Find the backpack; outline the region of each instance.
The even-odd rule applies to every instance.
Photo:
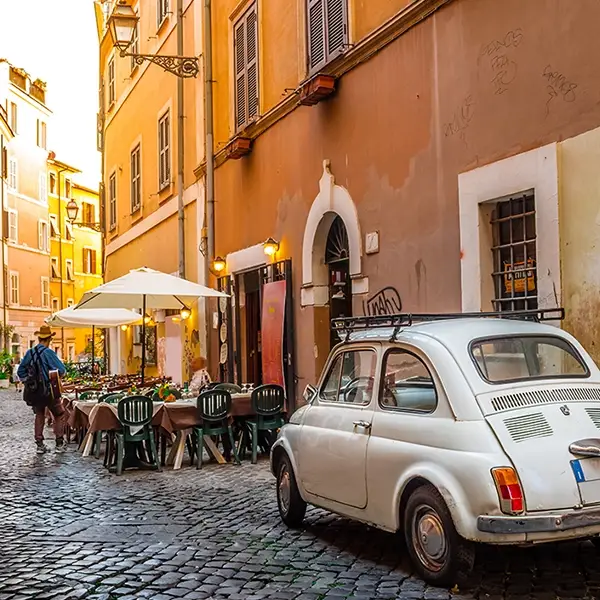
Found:
[[[23,399],[28,406],[34,406],[42,404],[47,400],[49,395],[47,383],[43,375],[43,367],[41,357],[45,349],[40,351],[37,347],[31,350],[31,360],[27,367],[27,375],[24,384]]]

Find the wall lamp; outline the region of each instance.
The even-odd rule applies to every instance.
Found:
[[[134,33],[137,27],[139,19],[133,8],[121,0],[114,8],[107,23],[113,44],[119,50],[122,57],[131,57],[137,65],[141,65],[146,61],[156,64],[168,72],[182,78],[196,78],[199,72],[199,62],[197,57],[190,57],[175,55],[164,55],[132,53],[127,51],[133,43]]]
[[[218,275],[222,273],[225,270],[226,266],[226,261],[222,257],[218,256],[212,261],[212,268],[214,272]]]
[[[273,257],[278,251],[280,246],[279,242],[274,239],[275,238],[269,237],[263,244],[264,253],[268,256]]]
[[[76,222],[77,216],[79,211],[79,207],[75,200],[71,199],[67,204],[66,209],[68,219],[72,225],[91,228],[98,232],[102,232],[102,223],[94,222]]]
[[[180,312],[180,316],[182,320],[186,320],[190,318],[191,314],[191,310],[189,308],[185,307],[183,307]]]

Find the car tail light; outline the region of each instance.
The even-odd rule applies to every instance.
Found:
[[[503,513],[516,515],[524,512],[524,501],[523,492],[516,471],[512,468],[494,468],[492,472],[500,500],[500,506]]]

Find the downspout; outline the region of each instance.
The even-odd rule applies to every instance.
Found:
[[[184,121],[184,82],[182,77],[178,77],[177,86],[177,134],[178,156],[177,161],[178,165],[177,182],[178,204],[178,270],[180,278],[185,278],[185,223],[184,196]],[[183,0],[177,0],[177,55],[184,56],[183,6]]]
[[[64,224],[62,220],[61,193],[61,174],[70,169],[62,169],[57,171],[57,185],[58,207],[58,225],[60,233],[59,242],[59,254],[60,268],[59,272],[60,276],[60,309],[64,309],[64,300],[63,281],[64,277],[63,253],[63,230]],[[65,356],[64,327],[61,327],[61,344],[63,359]],[[73,264],[73,270],[74,268],[74,262]]]
[[[205,226],[203,230],[203,242],[205,265],[205,284],[209,285],[209,281],[212,263],[215,256],[215,229],[214,206],[214,126],[213,103],[213,75],[211,0],[204,0],[204,67],[205,83],[204,87],[205,105],[205,142],[206,164],[206,179],[205,192],[206,196],[205,217]],[[205,300],[206,338],[206,356],[208,364],[212,366],[211,337],[211,317],[210,302]]]
[[[105,145],[104,141],[105,131],[105,110],[104,103],[105,99],[104,80],[102,72],[102,64],[100,57],[99,62],[99,110],[97,131],[98,148],[101,160],[100,169],[101,178],[99,185],[99,226],[101,241],[101,246],[100,259],[102,283],[104,283],[105,277],[105,255],[106,251],[105,232],[105,220],[106,208],[105,187],[104,183],[105,177]],[[109,356],[110,349],[107,335],[105,330],[103,345],[104,367],[104,374],[108,374]],[[117,335],[121,335],[120,329],[117,328]]]
[[[6,333],[6,328],[8,324],[7,299],[7,290],[5,261],[6,255],[6,240],[8,231],[2,231],[1,248],[2,287],[3,293],[3,320],[4,338],[2,342],[6,350],[8,339]],[[8,166],[4,164],[5,153],[4,152],[5,145],[4,136],[0,136],[0,214],[4,222],[4,212],[5,208],[4,187],[5,189],[4,173]]]

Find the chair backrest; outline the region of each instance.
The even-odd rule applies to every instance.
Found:
[[[241,387],[236,384],[232,383],[224,382],[226,383],[219,383],[215,385],[211,389],[223,390],[227,391],[231,394],[241,393]]]
[[[153,404],[151,399],[145,396],[130,396],[121,399],[118,404],[118,418],[123,425],[130,426],[143,426],[151,423],[153,416]]]
[[[284,410],[285,397],[284,390],[281,386],[273,384],[261,385],[252,391],[251,398],[252,411],[257,415],[267,417],[274,417],[280,414]]]
[[[82,401],[84,401],[90,398],[93,392],[88,390],[88,391],[81,392],[78,396],[78,399]]]
[[[200,418],[204,421],[213,422],[222,421],[227,418],[230,412],[232,400],[231,395],[227,390],[212,389],[201,393],[197,400],[197,406]]]
[[[102,402],[112,404],[116,403],[120,400],[126,395],[122,393],[118,393],[113,392],[106,394],[105,394],[100,397],[99,396],[98,403]]]

